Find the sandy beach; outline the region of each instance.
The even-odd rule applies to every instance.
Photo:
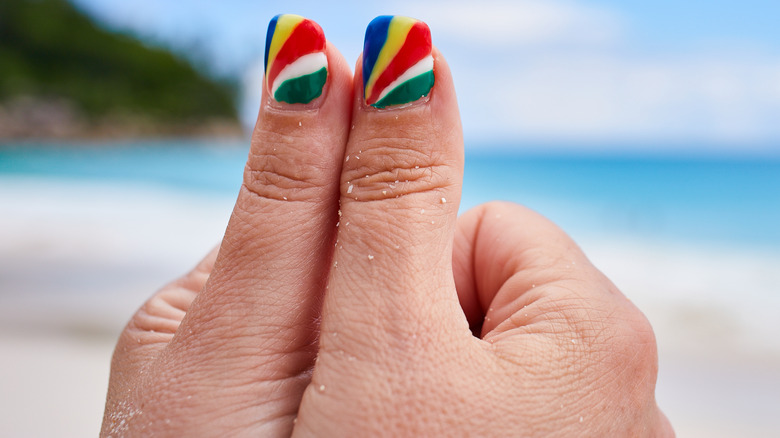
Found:
[[[191,196],[176,190],[118,184],[2,176],[0,180],[0,331],[1,436],[21,437],[72,437],[95,436],[99,430],[113,344],[126,319],[154,290],[191,267],[219,240],[229,217],[232,199],[224,196]],[[707,247],[594,236],[578,239],[587,254],[651,319],[659,343],[660,365],[657,398],[681,437],[776,436],[776,420],[780,415],[780,323],[775,314],[780,305],[780,253],[746,248]]]

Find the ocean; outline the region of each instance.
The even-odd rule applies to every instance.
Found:
[[[780,302],[780,157],[758,158],[651,155],[506,151],[488,146],[467,151],[461,212],[491,199],[521,203],[552,219],[576,240],[595,264],[647,313],[659,331],[688,333],[706,337],[719,332],[718,342],[732,342],[735,346],[763,349],[780,352],[780,322],[775,314]],[[115,325],[153,290],[190,267],[221,238],[240,185],[249,142],[243,140],[160,140],[143,142],[18,144],[0,147],[0,308],[28,307],[29,311],[10,315],[25,315],[28,321],[48,322],[52,317],[39,302],[45,296],[53,311],[67,308],[74,319]]]
[[[637,238],[683,241],[699,244],[718,244],[780,249],[780,156],[765,158],[666,156],[582,153],[549,153],[497,152],[489,144],[467,152],[462,206],[463,210],[487,201],[498,199],[521,203],[549,217],[575,236],[622,235]],[[157,187],[197,196],[233,198],[236,194],[248,148],[246,141],[180,140],[77,144],[0,144],[0,178],[21,177],[100,184],[109,183],[132,187]]]

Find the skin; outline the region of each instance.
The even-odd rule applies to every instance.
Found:
[[[648,321],[590,261],[565,233],[537,213],[511,203],[486,203],[457,218],[463,171],[463,148],[459,114],[450,72],[443,57],[434,49],[436,83],[429,97],[403,108],[376,110],[362,103],[360,61],[354,79],[343,57],[329,44],[329,79],[322,96],[309,105],[282,105],[264,95],[240,192],[222,243],[191,272],[157,292],[131,319],[116,345],[101,436],[514,436],[537,437],[606,436],[674,436],[672,429],[654,400],[657,360],[656,341]]]

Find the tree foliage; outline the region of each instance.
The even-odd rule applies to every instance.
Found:
[[[147,46],[132,36],[103,29],[90,18],[65,0],[1,0],[0,5],[0,102],[20,96],[66,99],[91,118],[99,118],[106,115],[139,115],[163,122],[195,121],[213,117],[236,119],[236,114],[233,92],[228,84],[214,81],[198,71],[188,62],[165,49]]]

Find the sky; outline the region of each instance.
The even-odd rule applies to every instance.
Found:
[[[426,21],[431,27],[434,44],[445,54],[454,76],[467,144],[564,145],[586,149],[620,147],[641,150],[675,150],[748,153],[780,153],[780,28],[777,24],[780,8],[778,0],[657,0],[653,1],[581,0],[458,0],[362,2],[206,0],[73,0],[109,27],[129,30],[149,40],[181,50],[207,61],[216,73],[240,78],[244,90],[240,110],[244,122],[251,127],[257,112],[262,81],[264,39],[268,20],[278,13],[296,13],[317,21],[351,64],[360,53],[365,26],[375,16],[385,14],[409,15]]]

